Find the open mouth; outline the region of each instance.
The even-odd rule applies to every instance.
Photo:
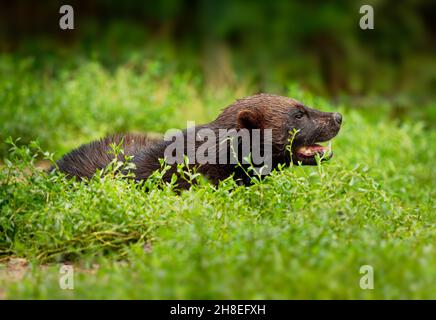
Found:
[[[296,154],[299,158],[304,159],[314,159],[317,154],[319,156],[321,160],[327,160],[331,158],[333,154],[331,150],[331,141],[330,143],[329,141],[327,146],[323,146],[319,144],[316,143],[311,145],[306,145],[298,147],[295,151]]]

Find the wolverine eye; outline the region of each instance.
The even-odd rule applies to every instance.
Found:
[[[297,119],[299,119],[303,118],[304,114],[301,112],[297,112],[299,113],[296,113],[294,117]]]

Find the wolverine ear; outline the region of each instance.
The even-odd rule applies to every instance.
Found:
[[[264,118],[260,111],[254,110],[250,110],[246,109],[241,111],[240,111],[237,116],[238,129],[243,129],[241,128],[250,129],[262,129],[264,125]]]

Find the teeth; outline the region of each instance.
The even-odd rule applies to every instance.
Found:
[[[316,155],[317,153],[323,155],[321,156],[325,156],[329,157],[329,156],[332,152],[331,144],[331,140],[327,142],[323,143],[325,145],[320,145],[322,144],[318,143],[316,145],[308,146],[303,146],[298,149],[298,152],[303,155],[309,157]]]
[[[328,141],[327,145],[324,147],[324,151],[322,157],[322,158],[326,158],[327,159],[331,157],[332,153],[331,145],[331,141]]]

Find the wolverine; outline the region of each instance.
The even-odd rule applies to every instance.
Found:
[[[270,160],[271,170],[282,164],[317,165],[317,156],[324,160],[330,159],[333,154],[328,148],[319,144],[333,139],[339,132],[342,122],[342,115],[337,112],[323,112],[307,106],[291,98],[269,94],[258,94],[237,100],[225,108],[217,118],[209,123],[181,131],[182,138],[186,138],[190,129],[197,133],[203,128],[216,133],[218,138],[212,142],[218,149],[225,145],[227,149],[229,144],[224,144],[218,132],[223,129],[237,132],[243,130],[251,133],[257,130],[261,132],[267,130],[271,131],[271,139],[260,143],[262,148],[268,146],[271,151]],[[155,171],[161,169],[161,159],[165,159],[165,152],[172,142],[165,139],[150,138],[146,135],[133,133],[111,135],[96,141],[83,145],[67,154],[57,161],[57,168],[68,176],[89,179],[99,170],[103,169],[113,160],[114,155],[110,153],[112,144],[120,145],[126,156],[131,156],[134,166],[131,170],[135,179],[139,181],[147,179]],[[257,174],[248,170],[249,163],[241,164],[253,150],[249,148],[244,152],[237,153],[238,164],[217,161],[206,163],[189,162],[189,167],[195,167],[196,172],[200,173],[214,184],[231,176],[244,184],[250,184],[251,179],[250,174]],[[177,175],[177,163],[172,163],[162,178],[169,183],[174,173]],[[179,178],[177,182],[179,188],[186,189],[190,186],[189,182]],[[198,141],[189,146],[196,150],[202,146]],[[185,154],[189,152],[187,143],[184,147]],[[124,160],[119,156],[120,161]]]

